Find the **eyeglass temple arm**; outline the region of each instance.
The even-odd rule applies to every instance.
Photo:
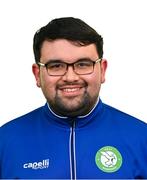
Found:
[[[103,59],[101,58],[98,59],[94,62],[97,63],[101,61]]]
[[[44,64],[40,62],[36,63],[41,66],[45,67],[45,64]]]

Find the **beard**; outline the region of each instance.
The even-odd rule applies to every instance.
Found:
[[[76,105],[72,105],[72,102],[73,101],[75,101],[75,99],[67,100],[70,101],[71,101],[71,103],[67,103],[63,101],[62,97],[61,97],[56,93],[54,100],[48,100],[49,105],[53,112],[61,116],[72,117],[83,116],[87,114],[91,111],[95,104],[98,98],[98,94],[92,97],[91,97],[89,93],[85,90],[84,94],[83,94],[79,100],[77,100]]]

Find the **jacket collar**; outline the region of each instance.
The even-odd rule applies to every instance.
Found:
[[[84,116],[80,116],[73,118],[68,117],[60,116],[54,113],[51,109],[48,103],[45,104],[44,109],[47,116],[48,121],[49,121],[59,126],[66,127],[70,127],[74,124],[73,123],[75,124],[75,128],[84,127],[82,126],[88,125],[88,124],[93,122],[95,119],[99,119],[102,113],[103,108],[103,104],[101,100],[102,99],[98,99],[98,100],[94,107],[88,114]],[[97,118],[94,117],[98,116],[97,117]]]

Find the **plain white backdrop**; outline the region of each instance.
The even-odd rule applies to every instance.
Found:
[[[40,89],[36,87],[35,80],[32,73],[31,67],[34,62],[34,59],[32,47],[32,41],[34,33],[42,26],[46,24],[51,20],[55,18],[69,16],[80,18],[97,30],[104,38],[104,56],[108,61],[108,68],[106,76],[106,82],[102,86],[100,95],[103,102],[113,106],[146,122],[147,122],[147,9],[147,0],[63,0],[1,0],[0,3],[0,125],[1,125],[38,107],[44,105],[45,101]]]

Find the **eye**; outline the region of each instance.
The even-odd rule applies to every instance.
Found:
[[[65,68],[65,64],[61,62],[51,62],[47,64],[47,68],[53,70],[57,70]]]
[[[78,62],[74,65],[78,68],[86,68],[92,66],[93,63],[90,61],[80,61]]]

